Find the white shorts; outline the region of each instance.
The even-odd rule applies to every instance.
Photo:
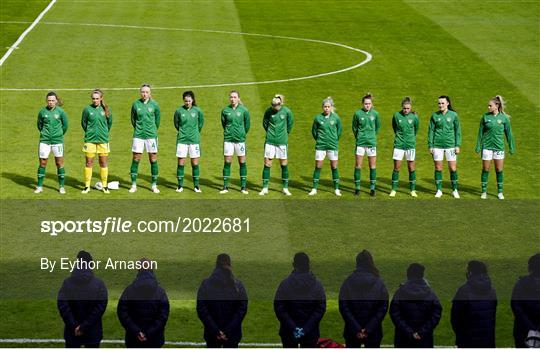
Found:
[[[338,160],[338,151],[336,150],[316,150],[315,155],[315,159],[316,161],[320,161],[324,160],[327,155],[328,157],[328,159],[332,161],[334,161]]]
[[[265,149],[264,153],[265,158],[272,159],[276,158],[279,159],[287,159],[287,145],[277,145],[265,144]]]
[[[238,156],[245,156],[246,154],[246,147],[245,142],[224,142],[224,156],[232,156],[235,154]]]
[[[178,143],[177,145],[176,156],[179,158],[185,158],[189,155],[190,158],[199,158],[200,156],[200,145],[198,144],[182,144]]]
[[[39,142],[39,158],[46,159],[48,158],[51,151],[52,150],[54,157],[63,157],[64,149],[64,145],[62,144],[47,144]]]
[[[409,161],[415,161],[415,149],[410,149],[406,150],[394,148],[393,155],[393,160],[396,160],[401,161],[405,155],[406,160]]]
[[[361,156],[367,155],[368,157],[372,157],[376,156],[376,147],[363,147],[357,146],[356,149],[356,155]]]
[[[455,149],[456,148],[444,148],[446,149],[438,148],[433,148],[433,157],[434,161],[443,161],[444,157],[445,157],[448,162],[457,160],[457,155]]]
[[[143,152],[145,148],[148,153],[157,153],[158,151],[158,143],[156,138],[149,139],[145,139],[133,138],[132,148],[132,152],[137,153],[143,153]]]
[[[482,160],[500,160],[504,159],[505,155],[505,151],[497,151],[493,150],[483,149],[482,152]]]

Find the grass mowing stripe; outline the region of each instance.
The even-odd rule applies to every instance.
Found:
[[[0,59],[0,66],[4,65],[3,64],[11,54],[14,50],[19,48],[18,46],[22,41],[39,22],[43,17],[52,7],[56,2],[56,0],[52,0],[49,4],[37,17],[31,24],[19,37],[15,42],[8,50]]]

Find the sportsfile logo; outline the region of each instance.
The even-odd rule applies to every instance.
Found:
[[[45,233],[51,236],[57,236],[61,233],[95,233],[104,236],[110,233],[178,233],[231,233],[250,232],[250,218],[238,217],[179,217],[175,220],[147,220],[133,221],[119,217],[108,217],[102,220],[95,220],[91,219],[81,220],[45,220],[41,221],[40,228],[41,233]]]

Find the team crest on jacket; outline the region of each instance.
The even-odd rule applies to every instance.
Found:
[[[374,116],[370,116],[370,120],[372,121],[376,118]]]
[[[285,119],[285,115],[281,114],[280,117],[282,120]]]
[[[447,122],[450,122],[451,120],[450,116],[449,118],[448,116],[446,119]]]
[[[153,108],[149,107],[151,108],[148,108],[148,112],[153,112]]]
[[[497,119],[497,123],[500,124],[502,124],[502,120],[501,119]]]
[[[59,119],[60,115],[59,117],[59,114],[54,114],[54,117],[55,119]]]
[[[412,124],[413,120],[412,119],[408,119],[408,123],[411,124]]]
[[[194,112],[192,112],[191,115],[192,117],[196,117],[198,115]]]
[[[330,122],[330,125],[334,126],[332,125],[334,125],[334,121],[332,119]]]
[[[101,111],[101,115],[104,116],[105,116],[105,112],[103,111]]]
[[[239,112],[236,113],[237,116],[241,116],[241,113]]]

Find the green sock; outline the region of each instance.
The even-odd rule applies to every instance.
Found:
[[[318,188],[319,180],[321,172],[321,168],[319,168],[315,167],[313,175],[313,188],[316,189]]]
[[[262,178],[263,188],[268,188],[270,176],[270,167],[265,166],[263,167]]]
[[[393,170],[392,175],[392,190],[397,190],[399,185],[399,171]]]
[[[37,177],[38,182],[37,185],[38,187],[42,187],[43,185],[44,180],[45,176],[46,168],[44,167],[39,166],[38,168]]]
[[[199,165],[192,165],[192,175],[193,179],[194,187],[199,187],[199,183],[200,173]]]
[[[339,173],[338,168],[334,168],[336,169],[332,169],[332,176],[334,187],[334,189],[339,189]]]
[[[354,171],[354,180],[355,188],[356,190],[360,190],[361,184],[361,169],[359,168],[355,168]]]
[[[247,184],[247,164],[245,161],[244,163],[240,163],[240,168],[239,173],[240,171],[241,188],[246,188]]]
[[[503,171],[497,172],[496,170],[496,177],[497,183],[498,193],[502,193],[503,191]]]
[[[138,173],[139,161],[133,160],[132,161],[130,172],[132,185],[136,184]]]
[[[434,175],[436,187],[437,190],[442,190],[442,171],[439,171],[435,170]]]
[[[289,176],[288,165],[283,165],[281,166],[282,172],[282,178],[283,188],[288,188],[289,178]]]
[[[231,163],[225,162],[224,161],[223,174],[224,182],[224,186],[225,188],[228,187],[231,170]]]
[[[452,190],[457,190],[458,188],[458,176],[457,169],[456,171],[452,171],[450,172],[450,176],[452,188]]]
[[[151,185],[153,186],[157,185],[158,173],[159,172],[158,167],[158,163],[156,160],[155,162],[151,162]]]
[[[486,171],[482,170],[481,177],[481,187],[482,193],[487,193],[487,188],[489,173],[489,171]]]
[[[65,171],[64,167],[60,167],[62,168],[58,168],[57,171],[59,185],[60,187],[64,187],[65,179]]]
[[[177,165],[177,173],[178,187],[183,187],[184,174],[185,166],[183,165]]]
[[[376,186],[376,168],[370,168],[370,190],[375,190]]]
[[[415,191],[416,187],[416,171],[413,171],[409,173],[409,179],[410,189],[411,191]]]

